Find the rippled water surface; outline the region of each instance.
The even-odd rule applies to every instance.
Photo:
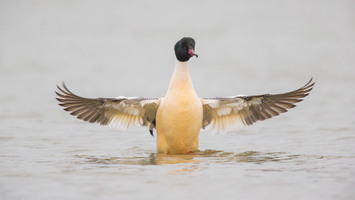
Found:
[[[355,199],[355,109],[354,105],[355,67],[355,34],[354,5],[352,1],[328,1],[284,2],[272,1],[255,3],[247,1],[200,1],[170,2],[165,1],[143,2],[33,1],[0,1],[0,199],[214,199]],[[54,92],[56,85],[64,81],[73,92],[89,97],[139,96],[146,97],[159,97],[165,94],[174,65],[173,45],[180,37],[189,35],[195,38],[199,57],[190,61],[191,75],[198,95],[206,97],[285,92],[303,86],[312,76],[317,83],[310,95],[294,109],[282,115],[230,133],[219,135],[201,131],[199,151],[188,155],[158,155],[155,150],[155,140],[145,128],[135,128],[124,132],[79,121],[65,112],[57,105]]]

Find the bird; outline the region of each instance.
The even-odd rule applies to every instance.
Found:
[[[98,123],[102,125],[116,127],[122,130],[126,130],[133,126],[144,126],[148,127],[150,134],[154,137],[154,128],[156,131],[156,145],[157,153],[166,154],[188,154],[198,151],[200,129],[215,130],[219,132],[227,132],[232,130],[241,124],[248,127],[258,121],[262,121],[286,112],[291,108],[295,107],[295,104],[302,101],[312,90],[315,83],[312,78],[302,87],[288,93],[255,95],[239,95],[227,97],[205,98],[200,98],[196,93],[189,72],[189,61],[191,57],[199,57],[195,51],[195,40],[190,37],[183,37],[174,45],[175,55],[175,66],[166,95],[160,98],[127,97],[123,96],[112,98],[87,98],[76,95],[68,89],[63,81],[62,87],[57,86],[59,91],[55,91],[59,105],[71,114],[79,119],[92,123]]]

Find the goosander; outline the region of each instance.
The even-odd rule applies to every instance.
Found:
[[[189,72],[189,67],[188,62],[191,57],[198,56],[195,52],[195,42],[193,38],[188,37],[184,37],[176,43],[174,47],[176,59],[175,63],[175,67],[168,90],[165,97],[157,98],[150,98],[128,97],[121,96],[116,98],[86,98],[76,95],[69,90],[63,82],[62,88],[58,86],[59,92],[55,92],[58,96],[59,105],[64,107],[64,110],[82,120],[103,125],[114,126],[124,130],[134,125],[148,127],[151,135],[153,136],[153,130],[156,129],[157,137],[156,148],[158,153],[171,154],[181,154],[192,153],[198,150],[199,136],[200,130],[209,128],[214,129],[220,132],[226,132],[232,130],[239,124],[247,126],[251,125],[257,121],[261,121],[278,115],[285,112],[289,109],[295,107],[295,103],[302,101],[309,93],[312,89],[315,83],[311,80],[301,88],[287,93],[277,94],[268,94],[248,96],[240,95],[228,97],[206,98],[201,98],[196,95]]]

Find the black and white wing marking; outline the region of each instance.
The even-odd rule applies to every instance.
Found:
[[[203,107],[203,128],[207,128],[216,129],[221,132],[232,130],[240,122],[244,125],[248,126],[251,125],[257,121],[268,119],[281,113],[287,112],[287,110],[296,106],[295,104],[303,100],[303,98],[307,96],[312,89],[315,83],[311,79],[307,84],[300,88],[291,92],[280,94],[269,94],[250,96],[238,96],[222,98],[208,98],[202,99]]]
[[[98,123],[102,125],[106,125],[116,127],[120,129],[125,130],[129,128],[133,125],[147,126],[152,136],[156,124],[155,119],[160,100],[156,98],[121,97],[113,98],[86,98],[78,96],[71,92],[63,82],[63,88],[57,86],[60,92],[55,92],[58,96],[59,105],[64,107],[64,110],[70,112],[70,114],[78,118],[91,123]]]

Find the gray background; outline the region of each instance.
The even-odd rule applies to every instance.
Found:
[[[229,198],[256,199],[264,198],[277,199],[354,199],[355,117],[354,99],[355,67],[355,6],[354,1],[144,1],[9,1],[0,0],[0,199],[109,199],[121,197],[133,199],[217,198],[222,194]],[[294,110],[277,118],[254,125],[240,131],[219,136],[201,135],[200,149],[218,149],[236,154],[255,150],[265,156],[272,152],[285,152],[289,156],[301,155],[298,159],[279,163],[230,162],[229,158],[194,158],[205,162],[199,164],[148,166],[127,162],[126,158],[133,159],[135,163],[155,152],[155,139],[150,137],[146,129],[130,131],[126,133],[80,122],[61,110],[54,98],[55,85],[65,81],[71,90],[85,97],[141,96],[146,97],[160,97],[165,95],[174,64],[173,44],[185,35],[196,39],[196,51],[199,55],[198,59],[193,58],[190,63],[191,74],[197,94],[202,97],[227,96],[239,94],[256,94],[285,92],[300,87],[312,77],[317,83],[311,95]],[[111,161],[120,156],[124,163]],[[98,162],[108,157],[108,162]],[[284,155],[272,154],[272,158]]]

